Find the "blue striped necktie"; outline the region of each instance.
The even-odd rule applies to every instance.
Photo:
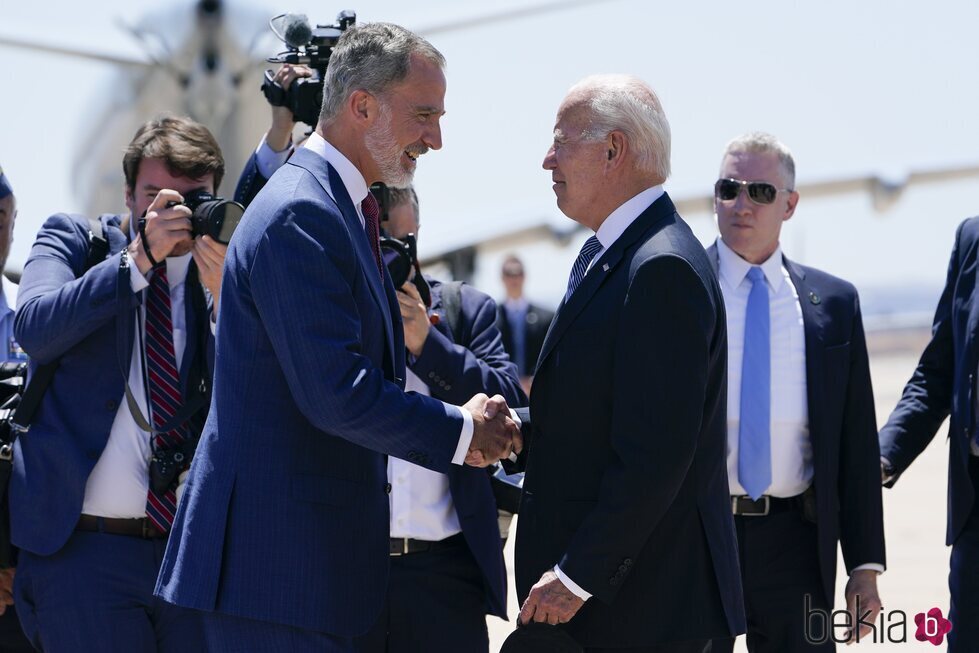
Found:
[[[740,402],[738,475],[741,485],[752,499],[757,500],[771,484],[772,475],[771,466],[770,418],[771,388],[769,295],[764,273],[760,267],[754,266],[749,271],[747,276],[752,285],[747,304],[745,321]]]
[[[567,302],[584,277],[593,258],[602,248],[600,241],[593,235],[587,239],[583,245],[570,273],[567,290],[565,297],[565,302]]]
[[[156,430],[167,423],[180,408],[182,400],[174,347],[170,291],[165,264],[154,270],[147,295],[146,312],[146,358],[149,394],[153,425]],[[170,530],[176,512],[176,476],[173,483],[162,493],[157,493],[150,487],[147,498],[146,511],[147,516],[154,526],[164,533]],[[187,437],[186,428],[181,426],[170,431],[157,433],[153,438],[154,447],[159,450],[166,450],[177,446]]]

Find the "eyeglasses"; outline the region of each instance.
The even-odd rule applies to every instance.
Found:
[[[741,192],[742,187],[746,188],[749,199],[757,204],[764,205],[772,204],[776,199],[778,192],[791,192],[791,189],[779,189],[767,182],[751,182],[733,179],[719,179],[715,184],[714,190],[716,198],[722,201],[728,201],[735,200]]]

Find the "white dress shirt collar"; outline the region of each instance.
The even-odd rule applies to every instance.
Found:
[[[18,289],[18,286],[4,276],[0,275],[0,279],[2,279],[2,293],[0,293],[0,316],[9,312],[13,312],[15,308]]]
[[[608,249],[641,214],[654,202],[664,194],[664,189],[662,185],[658,185],[645,190],[623,203],[608,216],[597,231],[596,235],[604,250]]]
[[[732,288],[737,288],[743,281],[754,264],[748,262],[726,245],[721,238],[716,238],[716,244],[718,253],[719,273]],[[779,292],[784,279],[782,271],[783,263],[783,256],[779,245],[771,256],[764,262],[760,266],[773,292]]]
[[[350,160],[324,138],[314,131],[303,146],[309,149],[323,158],[334,168],[340,177],[354,205],[359,208],[361,203],[366,197],[369,191],[367,184],[362,174]]]

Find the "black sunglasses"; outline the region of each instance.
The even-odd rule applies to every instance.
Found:
[[[722,201],[730,201],[736,199],[741,191],[742,187],[746,188],[749,199],[758,204],[765,205],[772,204],[780,191],[790,192],[792,189],[779,189],[767,182],[750,182],[733,179],[719,179],[715,184],[714,190],[716,198]]]

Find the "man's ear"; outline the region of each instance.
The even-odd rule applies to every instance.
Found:
[[[129,210],[131,214],[135,212],[135,203],[134,190],[127,187],[125,191],[125,204]]]
[[[785,214],[782,221],[788,221],[793,216],[800,197],[799,192],[794,190],[790,192],[787,202]]]
[[[356,123],[365,126],[371,125],[376,119],[380,108],[376,97],[367,91],[361,90],[357,90],[350,94],[348,101],[348,109]]]
[[[606,140],[607,149],[606,154],[610,167],[618,167],[623,162],[628,146],[628,142],[624,134],[620,131],[611,131]]]

